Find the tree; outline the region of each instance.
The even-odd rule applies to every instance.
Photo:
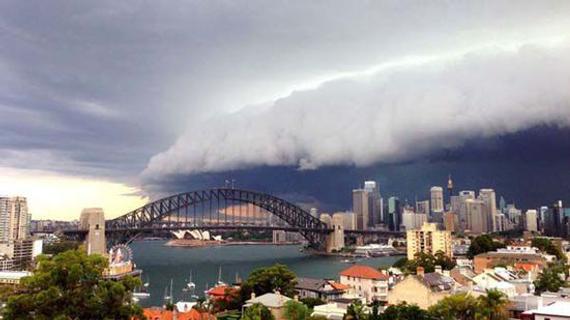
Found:
[[[538,277],[534,282],[535,290],[535,294],[540,294],[546,291],[552,292],[556,292],[565,285],[565,281],[560,276],[566,273],[567,267],[563,264],[553,264],[546,268],[540,273]]]
[[[396,305],[392,305],[385,309],[381,315],[380,320],[428,320],[430,319],[429,315],[427,311],[422,309],[416,305],[410,305],[404,302]]]
[[[499,248],[504,248],[505,244],[501,242],[494,240],[491,236],[487,235],[482,235],[474,238],[471,242],[471,244],[468,250],[467,255],[469,259],[473,259],[473,257],[479,254],[484,253],[491,251],[495,251]]]
[[[531,242],[531,246],[537,248],[541,251],[551,255],[555,255],[556,256],[558,260],[566,262],[565,261],[567,260],[565,255],[560,248],[553,244],[551,240],[547,238],[543,238],[539,237],[537,238],[533,238]]]
[[[80,247],[81,243],[81,242],[77,241],[67,240],[58,240],[51,243],[48,243],[43,246],[43,253],[46,254],[56,255],[57,254],[62,253],[69,250],[76,250]]]
[[[483,319],[494,320],[506,320],[509,318],[507,309],[508,301],[507,297],[501,292],[495,289],[487,290],[487,294],[478,298],[479,306],[479,313]]]
[[[258,296],[271,292],[278,291],[283,295],[291,297],[295,294],[296,276],[287,266],[280,264],[276,264],[270,267],[260,268],[254,270],[243,284],[240,291],[242,296],[243,301],[244,301],[250,298],[252,291]]]
[[[319,298],[314,298],[308,297],[306,298],[300,299],[301,302],[311,309],[315,307],[315,306],[322,305],[326,303],[325,301]]]
[[[17,319],[21,320],[30,319],[127,319],[138,318],[143,319],[142,309],[132,301],[132,292],[134,288],[141,285],[140,280],[130,277],[126,277],[120,281],[104,280],[101,274],[107,265],[107,260],[99,255],[88,255],[82,251],[73,250],[61,253],[51,258],[44,256],[38,257],[38,267],[32,276],[23,278],[21,284],[20,292],[9,298],[4,313],[4,319]]]
[[[472,296],[468,294],[457,294],[446,297],[438,302],[438,303],[430,307],[428,311],[433,318],[444,320],[476,320],[479,302]]]
[[[365,311],[365,307],[360,300],[355,300],[353,303],[348,306],[347,311],[347,312],[343,318],[343,320],[363,320],[367,319],[367,315]]]
[[[403,271],[409,273],[415,273],[418,267],[423,267],[425,272],[435,272],[435,266],[441,266],[445,270],[450,270],[456,265],[454,261],[450,258],[445,255],[442,251],[438,251],[435,256],[427,253],[421,252],[416,254],[415,259],[411,260],[401,260],[397,262],[399,266],[400,265],[404,264],[404,266],[399,268]]]
[[[244,313],[241,319],[242,320],[273,320],[275,319],[268,308],[262,305],[262,304],[257,303],[245,309]]]
[[[310,311],[308,307],[302,303],[294,300],[288,300],[284,305],[284,318],[288,320],[304,320],[309,319],[310,315]]]

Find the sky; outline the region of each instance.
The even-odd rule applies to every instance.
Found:
[[[377,179],[384,194],[396,194],[404,198],[423,198],[430,185],[445,183],[448,173],[456,177],[461,188],[493,187],[513,201],[531,207],[569,196],[568,172],[570,137],[570,7],[569,1],[196,1],[85,1],[0,1],[0,194],[28,196],[33,218],[75,219],[83,207],[104,207],[107,217],[119,216],[149,201],[172,193],[222,185],[225,179],[236,179],[238,186],[277,193],[288,199],[332,210],[349,209],[351,190],[367,179]]]

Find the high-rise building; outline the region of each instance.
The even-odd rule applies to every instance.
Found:
[[[435,213],[443,213],[444,209],[443,188],[438,186],[435,186],[430,189],[431,202],[430,200],[432,214]]]
[[[368,202],[369,200],[368,209],[368,226],[373,227],[378,224],[382,222],[383,211],[382,204],[382,200],[377,181],[364,181],[364,190],[368,192]]]
[[[524,216],[525,218],[525,230],[528,231],[532,232],[536,232],[538,231],[537,218],[538,214],[537,210],[529,209],[531,210],[527,210]]]
[[[450,199],[453,194],[453,190],[454,186],[453,181],[451,175],[449,175],[448,178],[447,188],[448,194],[448,196]]]
[[[426,214],[428,217],[430,213],[430,205],[429,200],[425,200],[423,201],[416,201],[416,213]]]
[[[356,215],[357,227],[358,230],[367,230],[369,223],[369,192],[363,189],[356,189],[352,191],[353,205],[353,211]]]
[[[423,213],[418,213],[414,212],[411,208],[404,207],[402,214],[402,220],[400,230],[412,230],[419,229],[427,220],[427,214]]]
[[[485,214],[487,221],[487,231],[498,231],[495,225],[495,216],[497,213],[496,195],[494,189],[481,189],[479,192],[479,199],[483,201]]]
[[[388,199],[388,203],[389,229],[392,230],[398,231],[402,220],[401,217],[402,210],[401,205],[401,203],[398,197],[393,196]]]
[[[23,240],[29,238],[31,218],[28,210],[26,197],[0,197],[0,242],[7,243],[16,240]]]
[[[478,199],[465,199],[466,217],[466,228],[472,233],[476,234],[487,233],[488,231],[487,225],[488,227],[487,217],[485,213],[484,205],[485,205],[483,201]]]
[[[568,229],[570,225],[568,222],[568,217],[565,216],[565,211],[562,204],[562,201],[558,201],[546,210],[544,221],[544,231],[545,235],[554,237],[558,237],[567,238],[569,231]]]
[[[409,230],[406,232],[407,244],[407,255],[410,260],[415,258],[416,254],[421,252],[433,255],[440,251],[449,257],[453,257],[451,232],[447,231],[441,231],[437,229],[437,224],[433,223],[424,223],[420,229],[413,230]]]
[[[459,230],[458,216],[454,211],[449,211],[444,213],[444,216],[443,223],[446,231],[455,232]]]

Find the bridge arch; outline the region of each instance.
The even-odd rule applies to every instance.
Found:
[[[167,197],[151,202],[120,217],[105,222],[105,229],[109,232],[113,230],[131,230],[152,228],[163,224],[165,218],[174,215],[181,216],[181,210],[185,210],[184,214],[188,217],[187,209],[199,205],[209,204],[211,215],[212,204],[217,203],[218,210],[222,200],[226,209],[229,200],[233,204],[250,204],[262,209],[278,218],[300,233],[309,243],[313,248],[320,249],[324,246],[327,235],[332,232],[327,225],[295,204],[269,194],[248,190],[229,188],[217,188],[213,189],[187,192]],[[193,227],[200,228],[193,219]],[[177,223],[181,223],[178,218]]]

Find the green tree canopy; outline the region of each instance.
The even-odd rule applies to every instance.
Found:
[[[564,264],[552,264],[546,268],[539,274],[538,278],[534,281],[535,289],[535,294],[540,294],[547,291],[552,292],[557,292],[561,287],[565,286],[565,282],[561,276],[564,275],[565,277],[568,267]]]
[[[366,312],[365,307],[360,300],[356,300],[348,306],[347,311],[343,319],[346,320],[367,320],[368,316]]]
[[[479,304],[476,298],[467,294],[455,294],[447,297],[441,300],[436,304],[429,308],[429,312],[434,318],[442,320],[476,320],[477,313]]]
[[[422,309],[416,305],[410,305],[404,302],[396,305],[392,305],[385,309],[384,311],[380,316],[380,320],[431,320],[427,311]]]
[[[505,247],[504,243],[494,240],[491,236],[487,235],[481,235],[474,238],[471,242],[471,244],[468,250],[467,255],[469,259],[473,259],[473,257],[479,254],[484,253],[491,251],[495,251],[499,248]]]
[[[417,254],[413,260],[407,260],[405,257],[395,262],[393,266],[400,269],[406,273],[415,273],[418,267],[423,267],[425,272],[434,272],[436,266],[441,266],[445,270],[451,270],[456,264],[452,259],[446,256],[443,252],[438,251],[435,256],[430,254],[421,252]]]
[[[296,275],[287,266],[280,264],[276,264],[270,267],[259,268],[254,270],[243,284],[241,290],[243,299],[248,300],[252,291],[258,296],[278,290],[281,294],[291,297],[295,295]]]
[[[306,320],[310,318],[310,311],[308,307],[302,303],[294,300],[290,300],[285,303],[284,308],[284,312],[283,314],[285,319],[290,320]]]
[[[306,298],[300,299],[301,302],[311,309],[315,307],[315,306],[322,305],[326,303],[324,300],[318,298],[314,298],[308,297]]]
[[[547,238],[537,237],[538,238],[533,238],[531,242],[531,246],[534,247],[538,248],[539,250],[548,254],[556,256],[558,260],[566,262],[565,261],[567,260],[565,255],[559,247],[554,244],[551,240]]]
[[[14,319],[23,320],[27,319],[46,320],[56,319],[60,320],[75,319],[130,319],[134,317],[143,318],[142,309],[132,301],[132,290],[141,284],[139,279],[127,277],[120,281],[103,280],[102,273],[107,264],[107,260],[100,255],[87,255],[84,251],[72,250],[57,255],[51,258],[41,255],[38,259],[38,267],[32,276],[23,278],[20,293],[9,298],[4,312],[4,319]]]
[[[257,303],[245,309],[244,313],[241,319],[242,320],[274,320],[274,318],[269,309],[261,304]]]

